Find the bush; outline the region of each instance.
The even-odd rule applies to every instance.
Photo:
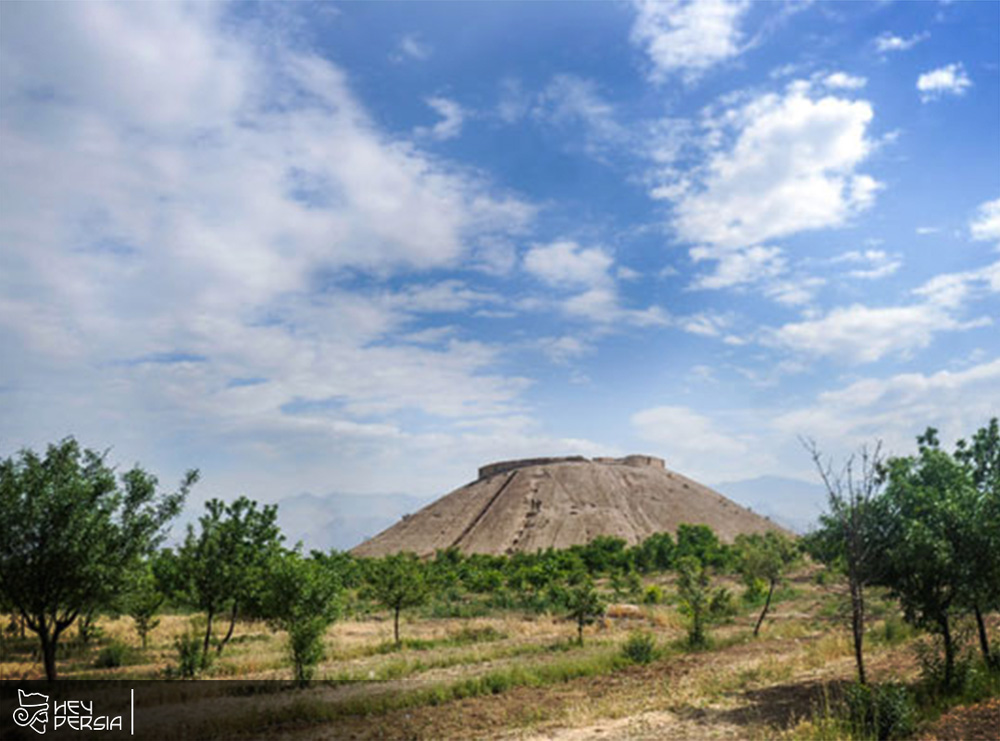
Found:
[[[853,736],[861,738],[873,738],[882,741],[908,737],[915,730],[916,712],[913,699],[905,687],[897,684],[871,685],[852,684],[848,686],[845,695],[846,709]]]
[[[642,599],[644,604],[651,605],[660,604],[663,600],[663,590],[657,585],[651,585],[645,589]]]
[[[103,648],[98,655],[94,664],[96,668],[115,668],[124,666],[131,662],[133,653],[132,648],[122,642],[115,641]]]
[[[719,620],[725,619],[734,616],[738,610],[732,593],[726,587],[720,587],[713,595],[709,607],[709,614],[712,619]]]
[[[178,662],[177,671],[181,678],[194,678],[201,671],[207,669],[210,663],[211,653],[202,654],[202,638],[195,633],[187,632],[175,639],[174,645],[178,653]]]
[[[323,659],[324,653],[323,637],[328,626],[326,619],[319,617],[311,619],[297,621],[288,626],[289,650],[292,661],[295,680],[301,686],[307,684],[313,675],[317,664]]]
[[[632,633],[622,647],[621,655],[626,660],[632,663],[643,664],[647,664],[658,658],[660,651],[656,648],[655,640],[652,634],[642,631],[638,631]]]

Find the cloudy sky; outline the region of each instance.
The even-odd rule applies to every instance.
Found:
[[[247,494],[267,502],[306,492],[441,494],[470,480],[483,462],[517,456],[646,452],[707,483],[766,475],[810,477],[810,463],[796,436],[809,435],[834,456],[877,436],[901,454],[928,423],[953,441],[1000,412],[1000,11],[998,3],[756,3],[710,0],[703,2],[429,4],[1,3],[0,33],[0,454],[74,435],[125,465],[138,461],[172,484],[188,466],[203,470],[197,497]]]

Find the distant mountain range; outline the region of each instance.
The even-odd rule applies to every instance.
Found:
[[[800,534],[807,532],[817,525],[819,515],[826,510],[827,498],[826,490],[821,484],[776,476],[762,476],[756,478],[715,484],[713,488],[734,501]]]
[[[333,493],[321,496],[305,493],[283,499],[278,502],[278,520],[289,547],[301,540],[306,552],[312,549],[327,551],[331,549],[346,550],[377,534],[406,515],[415,512],[429,502],[431,498],[421,498],[400,494],[349,494]]]

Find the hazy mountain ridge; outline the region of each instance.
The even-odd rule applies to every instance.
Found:
[[[807,532],[816,525],[820,514],[826,509],[827,491],[822,485],[812,482],[777,476],[765,476],[749,479],[719,483],[713,487],[734,501],[800,534]]]

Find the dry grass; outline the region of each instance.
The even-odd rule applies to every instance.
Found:
[[[328,737],[332,722],[344,738],[476,738],[538,734],[567,739],[602,737],[660,738],[774,738],[795,728],[819,738],[823,730],[806,726],[825,685],[853,679],[853,653],[846,625],[831,618],[838,598],[804,571],[793,579],[796,595],[775,605],[757,640],[750,635],[757,610],[746,608],[729,623],[712,629],[712,649],[694,653],[681,649],[685,623],[673,605],[644,606],[642,620],[611,620],[588,629],[583,650],[570,645],[576,626],[558,616],[505,613],[483,618],[441,619],[406,617],[402,626],[403,649],[391,650],[392,624],[383,613],[334,623],[325,636],[326,660],[318,667],[317,678],[342,682],[261,698],[209,698],[204,714],[213,738],[232,738],[274,727],[267,735],[294,740]],[[148,651],[137,651],[140,662],[114,669],[96,669],[93,663],[101,645],[73,649],[60,663],[61,677],[156,678],[177,662],[174,639],[192,629],[190,616],[167,615],[150,636]],[[229,646],[207,674],[209,678],[290,679],[285,635],[271,633],[263,624],[239,623]],[[871,623],[866,655],[873,678],[910,678],[918,671],[910,649],[913,633],[902,632],[890,609]],[[620,644],[638,627],[652,632],[664,654],[646,666],[625,666],[620,659]],[[41,663],[22,650],[13,651],[0,667],[3,677],[41,677]],[[112,641],[138,646],[140,641],[129,618],[101,619],[102,646]],[[233,708],[231,723],[217,720],[219,702]]]

